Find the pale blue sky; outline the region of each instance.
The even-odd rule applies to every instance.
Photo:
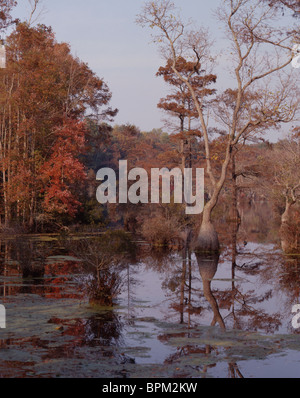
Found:
[[[141,11],[144,1],[137,0],[43,0],[44,7],[47,11],[39,18],[39,22],[52,26],[58,41],[68,42],[71,46],[72,52],[89,65],[93,71],[107,82],[113,94],[112,105],[120,110],[114,122],[119,124],[128,122],[136,125],[143,130],[149,130],[163,126],[163,113],[156,108],[160,98],[167,94],[167,89],[162,78],[154,77],[158,69],[164,63],[159,56],[157,48],[150,41],[150,34],[147,29],[143,29],[135,23],[136,15]],[[214,29],[212,10],[219,4],[219,0],[175,0],[174,3],[180,7],[186,18],[192,18],[200,25],[210,26]],[[14,15],[24,20],[29,14],[28,0],[20,0]]]
[[[45,11],[37,22],[52,26],[58,41],[64,41],[70,44],[73,54],[89,64],[90,68],[106,81],[113,94],[111,105],[119,109],[119,113],[115,120],[117,124],[128,123],[134,124],[142,130],[146,131],[164,126],[163,119],[166,115],[156,108],[160,98],[165,96],[168,92],[163,80],[155,76],[158,68],[165,63],[160,57],[157,47],[151,43],[150,31],[142,28],[135,23],[136,15],[140,13],[145,0],[42,0]],[[215,49],[219,52],[223,49],[222,42],[223,35],[220,23],[216,21],[213,12],[223,0],[172,0],[180,8],[184,19],[192,18],[197,25],[209,28],[211,35],[215,40]],[[30,12],[28,0],[18,0],[18,5],[14,14],[22,20],[27,19]],[[228,74],[222,75],[222,61],[217,71],[219,85],[229,86]]]

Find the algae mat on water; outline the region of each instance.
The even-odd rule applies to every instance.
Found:
[[[262,361],[275,354],[285,355],[288,350],[300,351],[300,340],[298,335],[278,335],[268,336],[242,331],[224,331],[216,327],[201,327],[189,328],[185,325],[174,324],[157,320],[153,318],[136,318],[132,324],[123,309],[107,310],[96,310],[88,306],[87,302],[70,299],[49,299],[36,295],[20,295],[7,299],[7,330],[0,330],[0,352],[1,358],[0,371],[1,377],[107,377],[111,378],[128,377],[148,378],[163,377],[217,377],[215,366],[220,363],[230,367],[239,365],[248,361]],[[155,340],[166,347],[166,354],[159,364],[150,351]],[[131,336],[129,345],[127,337]]]

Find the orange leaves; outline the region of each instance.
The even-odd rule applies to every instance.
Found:
[[[18,3],[14,0],[0,0],[0,30],[7,28],[12,22],[11,13],[11,12],[13,8]]]
[[[72,56],[69,45],[65,43],[58,43],[51,28],[40,24],[33,28],[24,23],[20,23],[7,39],[7,68],[0,71],[0,115],[1,123],[0,142],[0,162],[3,178],[0,184],[3,195],[0,199],[0,209],[3,204],[7,224],[10,218],[18,219],[25,223],[29,220],[32,228],[35,217],[45,211],[74,215],[80,204],[78,199],[79,193],[77,189],[86,178],[84,167],[78,157],[86,151],[86,126],[79,121],[87,117],[87,112],[92,112],[98,119],[111,119],[118,111],[109,107],[111,93],[105,82],[101,79],[83,62],[76,57]]]
[[[170,116],[178,118],[180,122],[180,130],[194,131],[195,135],[200,135],[199,130],[192,127],[192,122],[199,117],[198,111],[196,107],[195,100],[192,95],[188,86],[187,81],[193,89],[198,101],[204,105],[205,98],[212,95],[215,93],[215,90],[208,87],[212,84],[216,82],[216,75],[204,75],[200,63],[188,61],[181,56],[176,59],[175,66],[174,64],[174,60],[169,59],[165,67],[160,67],[157,76],[162,76],[166,82],[172,87],[172,94],[161,99],[158,105],[159,108],[169,113]]]
[[[226,137],[221,136],[211,142],[211,161],[213,161],[214,165],[216,168],[220,168],[224,161],[227,142]]]
[[[79,154],[85,151],[85,143],[86,127],[85,123],[70,119],[66,119],[62,127],[57,128],[55,132],[56,140],[54,147],[53,152],[59,152],[62,148],[66,153],[70,153]]]
[[[34,114],[39,125],[46,118],[56,124],[64,115],[75,118],[82,118],[88,109],[92,109],[93,113],[101,115],[102,119],[111,119],[118,111],[108,106],[111,98],[111,93],[104,81],[100,78],[83,62],[76,57],[72,56],[69,45],[65,43],[58,43],[55,39],[52,29],[43,25],[39,25],[34,29],[25,24],[19,24],[16,29],[7,40],[8,62],[8,68],[7,73],[17,74],[19,85],[15,86],[14,95],[17,104],[27,114]]]
[[[85,133],[86,131],[84,123],[73,120],[66,120],[63,126],[55,131],[56,140],[53,146],[51,155],[48,161],[45,162],[41,170],[41,176],[44,181],[45,186],[44,191],[44,198],[43,207],[46,212],[51,213],[67,214],[74,217],[78,210],[81,204],[78,199],[80,192],[80,188],[87,177],[84,165],[78,160],[78,156],[84,152],[85,148]]]

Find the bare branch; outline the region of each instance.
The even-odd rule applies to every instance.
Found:
[[[30,7],[31,8],[29,17],[27,22],[29,26],[30,26],[37,22],[40,18],[45,12],[45,8],[43,6],[42,9],[38,10],[39,6],[42,4],[43,0],[28,0]]]

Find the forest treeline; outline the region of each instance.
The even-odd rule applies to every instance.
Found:
[[[289,247],[299,247],[300,129],[294,126],[286,128],[290,133],[273,145],[263,138],[263,133],[275,131],[281,122],[292,122],[296,112],[294,103],[288,101],[287,85],[282,92],[263,97],[259,92],[247,91],[248,86],[236,90],[228,89],[219,95],[215,86],[218,76],[204,72],[195,46],[194,51],[198,58],[193,62],[179,55],[175,61],[170,58],[157,72],[158,78],[162,78],[170,88],[170,95],[157,101],[158,105],[171,121],[164,131],[157,129],[145,132],[133,125],[114,125],[113,121],[118,111],[110,106],[112,94],[104,79],[97,76],[88,65],[73,55],[68,44],[58,43],[51,28],[43,25],[32,26],[27,23],[12,21],[9,15],[14,2],[5,2],[11,6],[3,10],[1,29],[14,22],[14,29],[6,40],[6,68],[0,70],[0,224],[3,232],[20,229],[25,232],[56,232],[66,228],[75,231],[92,230],[97,231],[114,226],[121,226],[132,232],[141,234],[152,243],[164,245],[176,242],[186,242],[191,231],[200,226],[202,217],[185,215],[184,204],[136,205],[100,205],[96,199],[96,172],[103,167],[112,167],[117,173],[120,160],[127,160],[129,169],[139,166],[149,172],[151,168],[200,167],[205,169],[205,206],[204,218],[211,224],[211,212],[213,220],[240,220],[237,205],[240,200],[267,200],[278,214],[282,230],[291,237]],[[225,129],[209,128],[205,125],[203,113],[211,107],[225,126],[233,113],[235,130],[229,136]],[[145,10],[151,17],[159,18],[158,8]],[[250,78],[249,86],[261,77]],[[240,108],[235,112],[237,100]],[[220,174],[220,182],[214,178]],[[278,7],[270,3],[268,7]]]

